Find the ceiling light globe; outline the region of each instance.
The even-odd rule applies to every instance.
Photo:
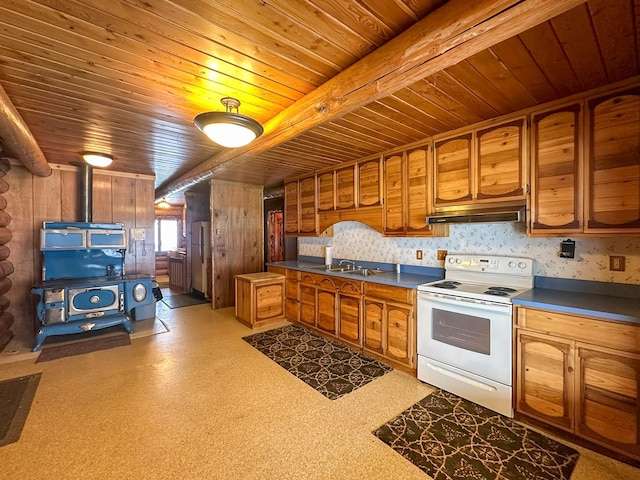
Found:
[[[247,145],[256,138],[255,132],[245,127],[240,125],[220,123],[214,123],[204,126],[203,129],[204,133],[213,141],[226,148],[235,148]]]
[[[259,122],[247,116],[232,112],[233,108],[237,110],[240,103],[239,101],[230,97],[225,97],[221,101],[226,107],[226,112],[208,112],[200,114],[195,117],[194,122],[197,128],[208,136],[211,140],[220,145],[227,148],[235,148],[245,146],[263,133],[263,127]]]
[[[86,163],[92,166],[100,168],[104,168],[109,166],[113,162],[113,158],[109,155],[97,153],[83,153],[82,156]]]

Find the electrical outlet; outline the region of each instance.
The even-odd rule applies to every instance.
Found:
[[[610,258],[610,271],[625,271],[625,256],[616,256],[612,255],[608,258]]]
[[[447,250],[437,250],[437,260],[445,260],[445,258],[448,252]]]
[[[416,250],[416,259],[418,260],[422,260],[423,258],[423,251],[421,250]]]

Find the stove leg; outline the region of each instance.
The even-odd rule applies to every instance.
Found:
[[[36,336],[36,343],[32,351],[35,352],[39,351],[39,350],[47,336],[47,334],[44,328],[41,328],[38,332]]]
[[[133,333],[133,331],[131,325],[131,320],[127,315],[123,321],[123,325],[125,329],[129,334]]]

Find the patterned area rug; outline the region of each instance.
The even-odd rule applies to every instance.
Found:
[[[131,344],[129,333],[124,332],[114,335],[97,336],[93,338],[74,341],[70,343],[52,346],[44,346],[35,363],[45,362],[67,357],[89,353],[97,351],[110,349]],[[78,336],[83,335],[81,332]]]
[[[196,305],[207,303],[209,303],[209,301],[198,295],[189,293],[190,294],[182,294],[167,296],[163,297],[161,301],[170,308],[173,309]]]
[[[0,381],[0,447],[15,442],[19,439],[26,420],[41,377],[41,373],[37,373],[32,375]]]
[[[512,420],[447,392],[438,390],[373,432],[381,440],[436,480],[489,479],[515,479],[560,480],[569,479],[579,456],[577,451],[523,426]]]
[[[394,369],[388,366],[337,343],[324,338],[296,325],[288,325],[242,338],[279,365],[330,399],[335,400],[369,383]]]

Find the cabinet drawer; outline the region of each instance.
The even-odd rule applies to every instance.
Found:
[[[282,275],[287,275],[285,274],[289,271],[286,269],[281,267],[269,266],[268,267],[268,272],[274,273]]]
[[[415,290],[407,288],[375,283],[369,282],[364,283],[364,290],[365,296],[372,297],[404,303],[414,304]]]
[[[336,287],[341,293],[346,294],[357,295],[361,295],[363,290],[363,282],[358,280],[339,278],[335,278],[334,282]]]
[[[608,347],[633,352],[640,352],[640,327],[636,325],[568,314],[530,308],[516,307],[516,321],[518,326],[529,329]]]

